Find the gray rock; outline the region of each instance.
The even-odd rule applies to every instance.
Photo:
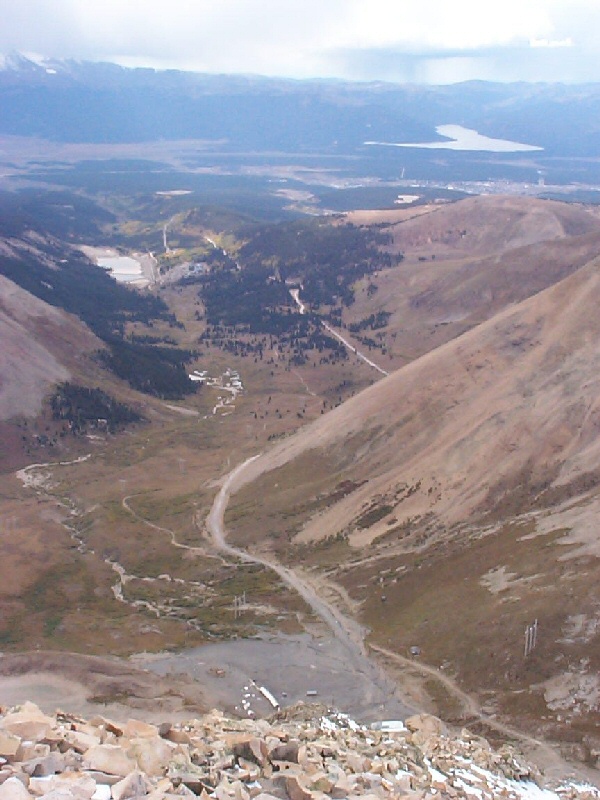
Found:
[[[104,772],[110,775],[125,777],[131,772],[135,770],[137,765],[118,745],[105,744],[103,745],[95,745],[84,753],[84,765],[91,770]]]
[[[5,730],[0,730],[0,755],[8,761],[16,760],[18,752],[21,746],[21,739],[16,735]]]
[[[123,779],[112,786],[111,793],[113,800],[130,800],[130,798],[142,797],[148,794],[152,786],[146,775],[138,770],[135,770]]]
[[[298,760],[300,744],[298,741],[291,741],[286,743],[281,743],[271,748],[268,753],[268,756],[271,761],[280,761],[298,763]]]
[[[0,787],[0,800],[31,800],[31,795],[20,780],[15,777],[9,777]]]

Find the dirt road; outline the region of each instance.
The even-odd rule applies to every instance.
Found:
[[[362,352],[331,326],[323,320],[320,320],[321,325],[334,337],[361,360],[384,376],[389,375],[389,372],[370,359]],[[306,305],[301,301],[298,288],[290,289],[290,294],[297,305],[301,315],[306,314]]]
[[[206,525],[216,547],[222,552],[245,563],[257,564],[274,571],[289,588],[300,595],[306,603],[330,630],[333,636],[342,647],[349,667],[361,677],[361,690],[365,707],[378,708],[386,715],[406,717],[416,711],[398,698],[395,685],[382,669],[367,656],[363,641],[363,631],[356,622],[346,617],[335,607],[323,600],[309,583],[292,570],[275,561],[241,550],[227,543],[224,522],[224,515],[230,495],[236,488],[248,466],[260,456],[256,455],[246,460],[227,475],[215,499],[206,521]]]

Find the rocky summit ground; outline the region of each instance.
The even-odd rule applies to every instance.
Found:
[[[295,706],[267,720],[229,719],[217,710],[184,724],[154,724],[132,719],[120,724],[100,716],[87,719],[58,711],[50,717],[30,702],[3,711],[0,721],[0,800],[127,800],[143,796],[151,800],[175,797],[194,797],[240,800],[318,800],[352,798],[378,799],[400,797],[424,800],[435,797],[489,800],[498,797],[516,800],[520,798],[589,800],[600,798],[599,789],[567,779],[543,788],[543,777],[507,744],[495,752],[487,741],[464,730],[458,735],[450,735],[438,718],[422,714],[408,718],[405,725],[395,722],[393,730],[367,728],[323,706]]]

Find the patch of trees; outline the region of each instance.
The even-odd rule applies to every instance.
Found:
[[[138,334],[132,334],[128,337],[130,341],[135,344],[150,345],[166,344],[167,345],[177,346],[176,340],[167,335],[161,336],[157,336],[146,334],[142,335]]]
[[[136,321],[148,324],[157,319],[173,322],[175,319],[164,302],[155,296],[134,291],[118,283],[103,269],[92,264],[83,254],[65,247],[59,242],[47,237],[43,242],[43,254],[23,251],[17,256],[0,256],[0,272],[28,291],[51,305],[59,307],[80,317],[96,335],[105,340],[115,334],[122,335],[127,321]]]
[[[127,323],[136,322],[151,326],[156,319],[166,322],[172,327],[181,326],[162,299],[149,293],[141,293],[116,282],[105,270],[92,264],[83,254],[66,246],[53,237],[36,233],[25,233],[21,241],[32,246],[21,248],[18,255],[0,255],[0,272],[23,288],[51,305],[59,307],[80,317],[96,335],[106,343],[108,349],[100,353],[100,360],[112,371],[140,391],[163,398],[175,399],[196,391],[197,385],[188,379],[184,365],[191,357],[189,351],[159,346],[149,338],[141,341],[134,336],[130,342],[125,339]]]
[[[287,288],[283,282],[273,277],[271,270],[263,266],[259,265],[240,270],[212,273],[202,276],[200,292],[206,311],[206,320],[209,325],[242,328],[251,333],[261,333],[280,335],[293,329],[298,323],[298,314],[293,312],[292,301]]]
[[[319,352],[320,363],[347,359],[347,352],[342,344],[324,332],[316,316],[309,314],[300,315],[289,293],[290,282],[302,283],[302,298],[315,306],[328,306],[326,314],[333,324],[341,324],[341,306],[354,301],[353,283],[367,273],[392,264],[392,257],[381,248],[389,242],[388,234],[360,229],[350,225],[337,225],[323,219],[261,226],[248,231],[248,242],[240,249],[239,258],[242,268],[210,273],[196,277],[208,327],[203,340],[240,354],[247,350],[240,339],[240,335],[277,337],[277,346],[285,350],[290,364],[302,364]],[[386,312],[375,315],[365,324],[372,328],[384,326],[387,320]],[[229,342],[221,334],[222,328],[229,330]]]
[[[208,326],[198,341],[213,345],[237,356],[253,356],[256,361],[261,361],[267,356],[270,364],[274,357],[267,355],[276,349],[280,357],[287,358],[291,365],[305,364],[311,357],[321,363],[333,363],[348,358],[346,348],[337,340],[326,333],[317,320],[311,315],[290,314],[285,316],[292,323],[288,329],[280,332],[271,332],[267,335],[251,334],[246,330],[218,325]]]
[[[197,391],[197,383],[190,381],[185,366],[194,356],[193,352],[177,348],[139,344],[121,339],[115,338],[108,341],[109,349],[99,352],[100,361],[119,377],[127,381],[133,389],[164,399],[180,399]]]
[[[379,311],[355,323],[349,323],[347,327],[350,332],[354,333],[358,333],[366,329],[377,330],[385,327],[392,313],[384,311]]]
[[[350,224],[332,224],[331,220],[318,219],[308,221],[304,220],[263,226],[254,231],[249,240],[239,251],[240,262],[247,267],[265,266],[282,281],[292,279],[302,283],[304,299],[314,306],[342,304],[349,307],[354,301],[353,284],[359,279],[380,269],[391,266],[401,260],[401,256],[394,256],[382,249],[392,241],[390,235],[380,230],[360,228]]]
[[[9,236],[20,236],[28,230],[42,230],[46,233],[66,240],[74,236],[84,237],[89,241],[95,241],[100,234],[100,226],[115,222],[115,215],[79,194],[65,190],[59,191],[49,191],[43,188],[28,188],[17,192],[0,192],[0,235]]]
[[[144,420],[143,416],[127,405],[120,402],[99,388],[85,387],[67,382],[59,385],[50,401],[53,419],[67,422],[72,433],[82,435],[91,429],[104,430],[113,433],[122,429],[126,426]]]

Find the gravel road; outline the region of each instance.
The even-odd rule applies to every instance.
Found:
[[[382,668],[368,657],[364,649],[362,629],[356,622],[348,618],[318,595],[312,586],[297,575],[293,570],[278,563],[239,549],[227,543],[224,522],[224,515],[230,495],[241,481],[246,468],[260,456],[254,456],[239,465],[227,475],[214,501],[206,522],[207,528],[216,546],[221,552],[247,563],[259,564],[274,571],[289,588],[299,594],[329,630],[328,636],[316,644],[303,639],[292,641],[287,637],[278,637],[275,651],[286,671],[284,684],[296,662],[300,671],[300,682],[288,691],[278,684],[274,691],[286,691],[288,697],[298,699],[298,693],[315,688],[307,686],[307,677],[312,678],[311,670],[320,670],[321,674],[319,686],[327,687],[325,694],[336,699],[337,706],[360,717],[387,718],[404,717],[416,711],[398,698],[396,686]],[[241,659],[250,657],[251,652],[256,660],[252,666],[259,683],[272,660],[265,642],[259,642],[250,652],[248,642],[231,643],[231,647],[240,647],[240,661],[247,673],[247,664]],[[324,657],[311,667],[312,655],[319,650]],[[301,651],[308,648],[308,656]],[[263,649],[264,657],[257,655]]]

